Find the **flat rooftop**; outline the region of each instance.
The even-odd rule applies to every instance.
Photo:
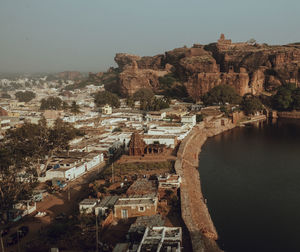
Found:
[[[85,199],[83,200],[78,204],[83,205],[89,205],[93,206],[94,205],[98,202],[98,199]]]

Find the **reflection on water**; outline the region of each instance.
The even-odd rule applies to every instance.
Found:
[[[208,207],[220,237],[219,244],[226,251],[239,252],[243,251],[256,252],[260,251],[265,252],[269,251],[276,252],[300,251],[300,246],[298,242],[300,233],[300,121],[285,120],[274,123],[261,124],[251,127],[237,128],[212,138],[206,142],[200,155],[200,164],[199,169],[204,197],[208,199]]]

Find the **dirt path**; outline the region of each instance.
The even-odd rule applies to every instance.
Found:
[[[19,222],[10,230],[10,234],[16,231],[19,227],[24,225],[29,227],[29,232],[27,236],[21,239],[19,245],[20,249],[19,251],[25,251],[24,249],[25,245],[36,238],[37,238],[39,231],[49,225],[54,218],[59,214],[64,213],[67,215],[72,215],[72,213],[78,209],[78,204],[81,199],[87,196],[87,191],[82,190],[87,184],[95,179],[97,175],[105,169],[105,164],[101,164],[88,172],[77,179],[68,183],[68,186],[61,192],[49,195],[43,199],[43,201],[37,203],[37,211],[42,212],[47,212],[47,216],[38,218],[33,217],[36,213],[36,212],[31,215],[24,218]],[[4,251],[18,251],[18,246],[14,245],[15,246],[6,247]],[[70,194],[70,200],[68,199]]]

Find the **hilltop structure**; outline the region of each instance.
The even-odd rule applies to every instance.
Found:
[[[300,75],[300,48],[299,44],[292,44],[280,46],[270,46],[266,44],[257,44],[254,39],[247,42],[242,42],[234,43],[222,34],[217,42],[206,45],[194,44],[191,48],[185,47],[177,48],[152,57],[141,57],[134,55],[120,53],[116,54],[115,60],[118,65],[118,69],[114,73],[114,88],[124,95],[131,95],[141,88],[147,88],[151,89],[155,92],[163,91],[167,87],[161,86],[160,78],[170,73],[178,79],[174,85],[182,89],[186,89],[188,95],[196,101],[200,99],[204,94],[214,87],[220,85],[225,84],[233,86],[239,95],[243,95],[247,93],[258,95],[264,92],[272,92],[279,86],[287,82],[295,82],[297,85]],[[113,74],[110,68],[109,75]]]

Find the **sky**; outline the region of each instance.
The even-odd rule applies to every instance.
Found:
[[[0,72],[56,72],[70,70],[98,72],[107,70],[111,66],[116,66],[114,59],[115,54],[121,52],[135,54],[142,56],[152,56],[185,45],[189,47],[195,43],[206,44],[217,41],[221,33],[235,42],[246,41],[253,37],[258,43],[283,44],[300,41],[300,14],[300,0],[194,0],[60,0],[0,0]]]

